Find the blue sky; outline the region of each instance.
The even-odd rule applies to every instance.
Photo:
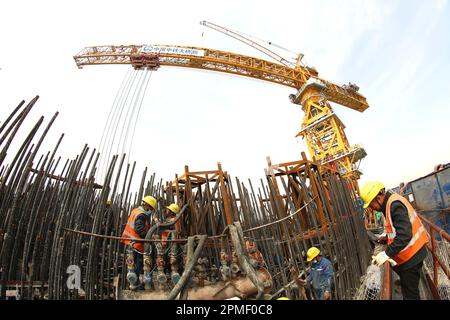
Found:
[[[370,103],[370,108],[362,114],[339,106],[332,106],[346,126],[346,134],[350,143],[363,145],[369,155],[360,163],[364,174],[361,181],[381,180],[391,187],[429,173],[437,163],[450,162],[450,147],[447,141],[448,131],[450,84],[447,79],[450,69],[450,3],[445,0],[411,1],[365,0],[329,1],[266,1],[173,1],[170,6],[162,2],[130,1],[124,6],[122,1],[19,1],[1,4],[0,30],[9,30],[1,34],[0,67],[0,120],[4,118],[22,98],[28,101],[38,93],[41,97],[27,125],[43,114],[48,120],[57,109],[60,115],[42,152],[51,149],[62,131],[66,134],[60,150],[61,156],[73,158],[80,152],[85,143],[97,147],[109,111],[121,82],[128,69],[124,66],[106,66],[77,69],[71,57],[86,46],[109,44],[172,44],[202,46],[266,58],[257,51],[221,34],[200,26],[198,21],[205,20],[267,40],[305,55],[304,61],[318,69],[320,76],[338,84],[352,82],[358,84]],[[233,175],[243,179],[258,179],[263,176],[267,155],[276,163],[300,159],[300,151],[306,151],[304,143],[293,136],[299,131],[303,112],[287,100],[292,89],[260,81],[202,71],[177,68],[162,68],[152,75],[136,131],[131,157],[138,162],[138,173],[145,165],[163,179],[170,179],[187,165],[193,170],[215,169],[218,161]]]
[[[450,44],[449,40],[450,20],[448,2],[435,2],[413,1],[408,7],[399,3],[386,18],[384,23],[376,30],[371,31],[354,46],[364,49],[359,52],[353,52],[342,66],[340,71],[349,70],[348,78],[359,78],[363,84],[364,92],[372,105],[362,117],[360,125],[370,129],[361,131],[361,138],[369,155],[362,166],[368,177],[376,179],[376,174],[371,168],[379,165],[380,169],[391,173],[380,173],[381,178],[392,184],[398,183],[403,179],[408,181],[431,171],[435,163],[450,162],[450,146],[446,139],[448,128],[450,82],[444,80],[449,71]],[[353,123],[358,122],[352,114],[349,122]]]

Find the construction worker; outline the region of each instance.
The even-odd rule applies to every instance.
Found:
[[[142,205],[132,210],[132,211],[129,217],[123,233],[121,237],[124,238],[121,242],[127,245],[131,245],[133,248],[134,270],[137,277],[137,283],[139,283],[139,275],[143,273],[143,260],[144,244],[141,242],[134,242],[127,239],[144,239],[150,227],[150,214],[155,211],[156,207],[157,201],[154,197],[148,195],[143,198]]]
[[[166,210],[165,223],[169,223],[173,221],[176,217],[176,216],[180,211],[180,207],[175,203],[173,203],[166,207]],[[178,221],[172,226],[168,227],[164,230],[162,232],[161,240],[165,240],[169,238],[174,232],[172,231],[175,231],[177,237],[180,234],[181,230],[180,222]]]
[[[385,217],[385,229],[386,233],[379,238],[385,237],[387,241],[387,246],[385,250],[374,256],[372,262],[381,267],[386,261],[390,262],[395,272],[399,275],[402,294],[404,300],[420,300],[419,288],[420,272],[425,258],[427,254],[426,245],[429,240],[425,229],[411,204],[403,197],[390,191],[386,191],[383,183],[377,181],[365,183],[361,191],[361,196],[364,201],[364,207],[366,208],[370,206],[373,210],[382,211]]]
[[[179,237],[181,230],[180,220],[174,224],[163,228],[165,229],[158,230],[158,236],[163,241],[156,244],[156,256],[157,274],[157,278],[162,280],[158,281],[161,290],[163,290],[166,282],[165,277],[165,267],[166,269],[165,254],[167,253],[166,246],[168,246],[168,258],[170,267],[172,283],[176,284],[179,281],[180,277],[178,270],[177,258],[178,254],[178,245],[175,241],[168,244],[166,240],[171,240]],[[166,207],[166,211],[164,219],[164,224],[174,222],[181,209],[175,202]]]
[[[311,263],[311,266],[307,274],[306,280],[302,280],[303,283],[309,282],[312,286],[317,300],[331,300],[331,287],[332,289],[334,271],[331,262],[326,258],[322,256],[320,250],[316,247],[311,247],[307,252],[307,262]]]

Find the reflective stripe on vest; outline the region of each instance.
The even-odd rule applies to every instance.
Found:
[[[123,233],[123,235],[127,236],[125,237],[128,238],[137,238],[132,234],[130,233],[125,229]],[[123,242],[127,241],[129,240],[123,240]],[[124,238],[124,236],[121,237]]]
[[[429,240],[425,229],[417,215],[414,209],[408,201],[403,197],[395,193],[390,196],[386,205],[386,226],[387,242],[389,246],[393,242],[396,235],[396,231],[394,227],[392,222],[391,211],[391,206],[394,201],[399,201],[406,207],[408,214],[409,219],[412,227],[412,237],[410,241],[393,259],[400,265],[406,262],[416,254]]]
[[[135,230],[135,223],[136,217],[144,212],[142,208],[138,206],[138,208],[133,209],[129,217],[123,233],[121,237],[125,240],[121,240],[122,243],[127,244],[127,245],[131,243],[131,241],[127,239],[133,238],[135,239],[140,237]],[[132,244],[133,248],[134,248],[140,252],[144,252],[144,244],[141,242],[133,242]],[[146,221],[146,230],[148,231],[149,227],[148,223]]]

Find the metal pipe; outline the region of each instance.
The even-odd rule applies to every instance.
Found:
[[[199,242],[193,254],[191,259],[185,267],[185,269],[180,279],[176,285],[174,287],[170,293],[167,298],[167,300],[172,300],[176,298],[176,297],[184,286],[186,282],[189,278],[192,271],[199,257],[205,243],[206,239],[206,235],[200,235],[199,237],[198,235]]]
[[[382,300],[391,300],[392,298],[392,289],[391,285],[392,281],[391,267],[389,262],[385,262],[383,266],[383,277],[382,288],[380,298]]]
[[[231,298],[237,297],[244,299],[257,293],[257,290],[253,283],[248,276],[240,276],[229,281],[222,281],[199,288],[191,288],[187,290],[188,294],[189,300],[225,300]],[[125,290],[120,293],[118,297],[119,300],[163,300],[168,299],[167,292],[161,291],[137,291]],[[256,271],[259,281],[262,282],[270,281],[271,277],[269,273],[266,269],[263,268]]]
[[[151,227],[148,231],[146,235],[145,240],[151,240],[154,232],[159,228],[162,227],[166,227],[174,225],[182,216],[187,208],[188,208],[189,204],[185,204],[182,208],[179,214],[177,215],[173,221],[165,223],[157,223]],[[151,250],[150,241],[146,241],[144,244],[144,252],[147,254],[151,254]],[[164,241],[157,241],[160,242],[166,242]],[[139,240],[135,241],[139,243]]]
[[[421,214],[418,214],[418,215],[423,222],[429,226],[429,228],[433,229],[436,232],[443,238],[450,242],[450,235],[441,228],[436,225],[437,224],[432,223],[429,219],[425,217]]]
[[[253,268],[248,261],[246,256],[243,255],[244,249],[242,246],[241,240],[239,234],[239,224],[234,222],[234,225],[229,225],[229,229],[231,238],[240,266],[248,276],[258,291],[257,297],[256,298],[257,300],[261,298],[264,292],[264,284],[260,282]]]

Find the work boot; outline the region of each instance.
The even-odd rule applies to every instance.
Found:
[[[145,290],[144,283],[140,282],[142,283],[140,283],[133,287],[135,288],[131,289],[133,291],[140,291]]]

